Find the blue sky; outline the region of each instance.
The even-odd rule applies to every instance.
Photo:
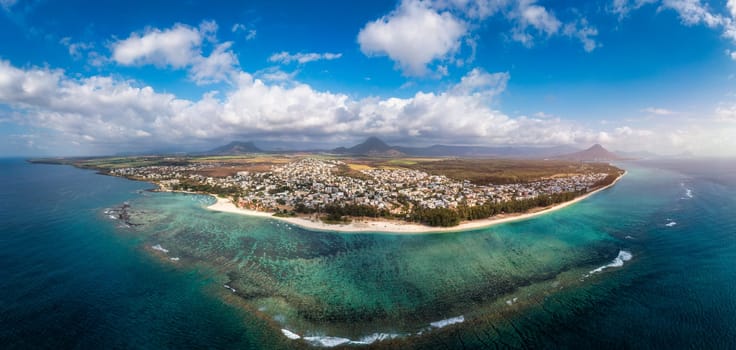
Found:
[[[253,1],[243,4],[210,1],[177,3],[152,1],[119,3],[0,0],[0,138],[0,155],[81,155],[153,150],[197,150],[235,140],[252,140],[267,147],[326,147],[349,144],[370,136],[379,136],[394,144],[563,145],[586,147],[596,142],[616,150],[729,155],[736,153],[736,94],[736,0],[717,2],[685,0],[530,1],[495,0],[311,1]]]

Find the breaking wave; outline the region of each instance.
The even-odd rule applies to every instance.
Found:
[[[602,266],[590,271],[589,274],[599,273],[605,269],[615,267],[622,267],[626,261],[630,261],[633,256],[630,251],[620,250],[616,258],[610,263],[606,265]]]
[[[296,339],[301,339],[301,336],[297,334],[286,329],[281,329],[281,331],[287,338],[295,340]]]
[[[160,244],[156,244],[151,247],[151,249],[163,252],[163,253],[167,253],[170,251],[167,249],[163,248]]]
[[[430,323],[431,326],[437,328],[441,328],[450,325],[464,322],[465,321],[464,316],[460,316],[446,319]]]

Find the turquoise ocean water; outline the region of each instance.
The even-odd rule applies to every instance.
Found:
[[[736,162],[711,160],[618,164],[630,172],[616,186],[568,208],[530,220],[461,233],[404,236],[384,234],[344,234],[313,232],[276,221],[208,211],[204,207],[213,201],[207,196],[146,192],[152,185],[97,174],[67,166],[31,165],[19,159],[0,160],[0,342],[2,348],[236,348],[241,349],[306,348],[339,344],[356,347],[403,348],[736,348]],[[111,218],[107,212],[128,202],[133,227]],[[296,333],[303,339],[288,339]]]

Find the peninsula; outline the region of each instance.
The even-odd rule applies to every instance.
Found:
[[[485,159],[446,157],[427,158],[393,154],[389,146],[376,145],[376,139],[368,139],[365,152],[370,155],[330,153],[290,153],[280,154],[252,153],[227,155],[219,148],[217,155],[168,157],[164,156],[100,158],[57,161],[96,169],[105,174],[152,182],[162,191],[188,192],[214,195],[218,200],[207,209],[240,214],[277,218],[308,229],[329,231],[415,233],[443,232],[476,229],[513,220],[520,220],[564,207],[611,186],[623,175],[624,171],[605,162],[555,159]],[[602,147],[598,145],[591,148],[596,156],[600,156]],[[375,148],[385,153],[376,156]]]

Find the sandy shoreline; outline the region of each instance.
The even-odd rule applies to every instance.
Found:
[[[353,219],[352,223],[339,225],[327,224],[319,220],[315,221],[301,217],[276,217],[270,212],[264,212],[240,208],[236,207],[230,199],[216,197],[216,203],[206,208],[210,210],[250,216],[264,217],[287,222],[309,230],[321,231],[355,233],[361,232],[407,234],[418,234],[465,231],[484,228],[508,222],[524,220],[558,210],[583,200],[614,185],[627,173],[625,172],[612,183],[575,199],[563,203],[532,212],[520,214],[500,215],[485,219],[461,222],[458,226],[448,227],[432,227],[419,224],[393,220]]]

